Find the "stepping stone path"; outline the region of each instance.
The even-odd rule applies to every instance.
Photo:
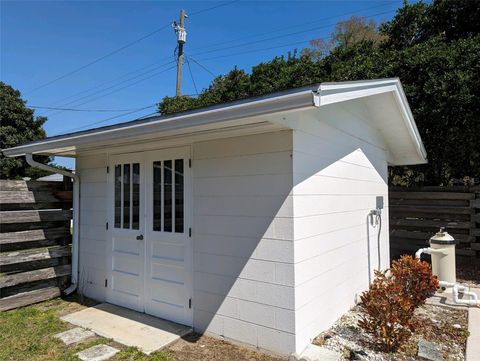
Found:
[[[80,352],[76,354],[82,361],[100,361],[107,360],[114,356],[119,350],[110,346],[106,345],[96,345]],[[93,331],[85,329],[81,327],[77,327],[53,336],[63,341],[65,345],[69,346],[86,340],[95,336],[96,335]]]
[[[87,339],[95,336],[95,333],[89,330],[84,329],[80,327],[77,327],[61,333],[59,333],[54,336],[64,342],[65,345],[70,345],[81,342]]]
[[[76,354],[82,361],[102,361],[107,360],[115,355],[119,350],[113,347],[106,345],[97,345],[80,352]]]

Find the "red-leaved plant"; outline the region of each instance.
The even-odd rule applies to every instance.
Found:
[[[360,308],[363,315],[358,325],[373,336],[382,350],[389,352],[394,351],[408,340],[415,328],[414,315],[415,309],[424,304],[427,298],[433,296],[439,285],[436,277],[432,275],[430,265],[426,262],[407,256],[402,256],[399,260],[393,261],[391,268],[383,272],[375,271],[375,278],[368,290],[362,294]]]

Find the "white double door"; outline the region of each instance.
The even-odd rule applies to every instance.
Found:
[[[190,148],[173,149],[115,155],[109,157],[109,216],[107,236],[107,261],[106,298],[108,302],[183,324],[192,325],[191,295],[192,291],[192,248],[190,235],[191,213],[191,181],[189,164]]]

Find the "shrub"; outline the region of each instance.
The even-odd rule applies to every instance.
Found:
[[[415,328],[414,315],[415,309],[424,303],[427,298],[432,296],[438,287],[438,280],[432,275],[429,263],[415,259],[410,256],[402,256],[400,260],[393,262],[391,269],[382,272],[376,271],[374,280],[367,291],[362,294],[360,308],[363,315],[358,325],[373,336],[382,350],[389,352],[394,351],[408,340]]]

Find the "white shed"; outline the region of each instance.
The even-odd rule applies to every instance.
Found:
[[[280,354],[301,353],[316,335],[327,328],[354,304],[358,295],[367,288],[373,269],[387,267],[389,259],[387,166],[426,163],[426,153],[398,78],[372,81],[328,83],[168,116],[160,116],[54,137],[4,150],[7,156],[38,154],[75,157],[80,195],[77,240],[74,246],[72,282],[90,297],[191,326],[197,331],[251,345]],[[383,201],[381,233],[369,213]]]

